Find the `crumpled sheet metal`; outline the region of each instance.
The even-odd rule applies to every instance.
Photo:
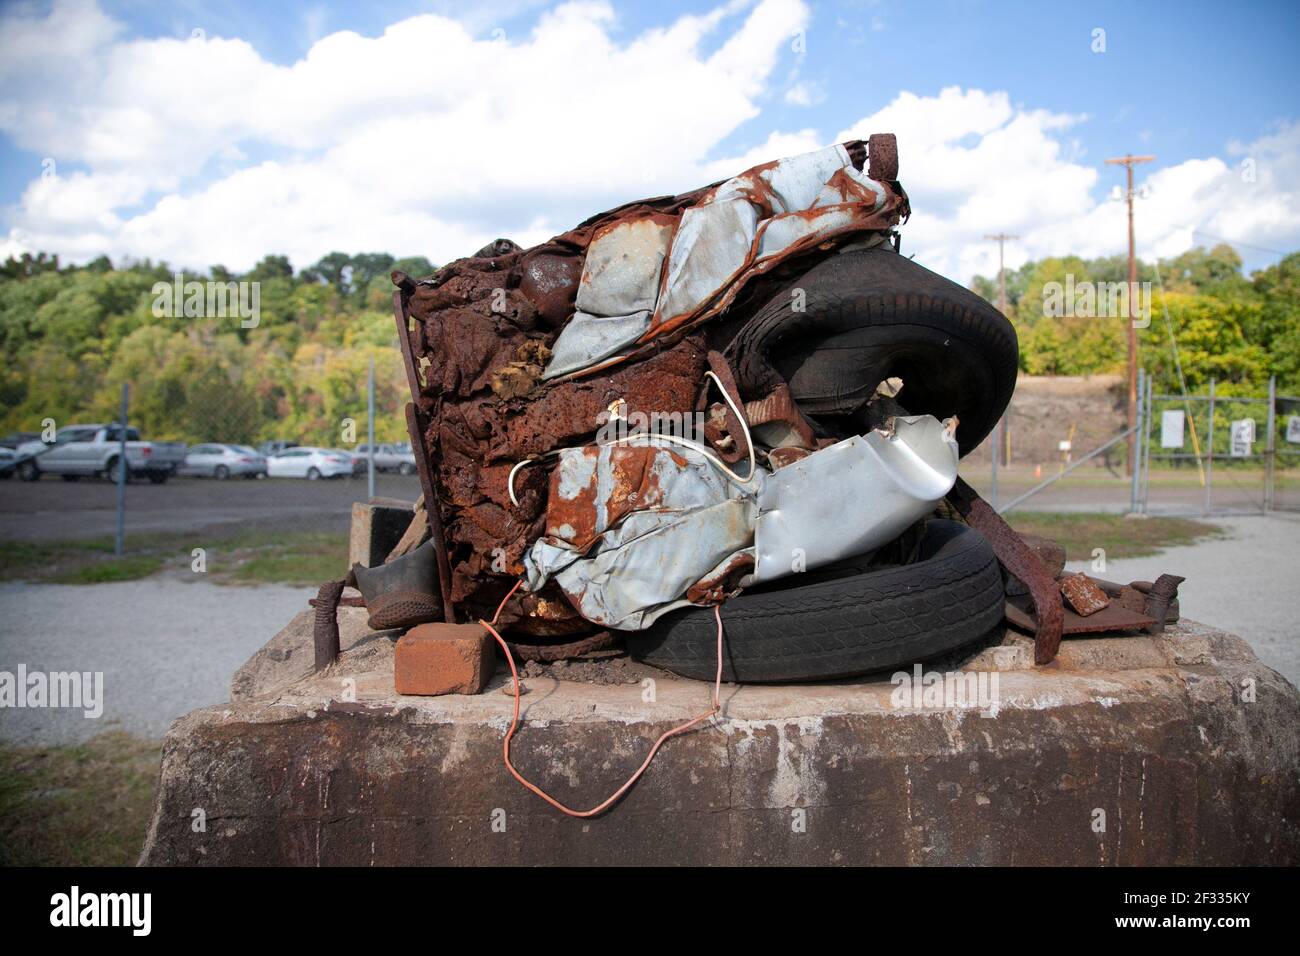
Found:
[[[551,460],[520,472],[515,486],[521,505],[513,507],[506,494],[506,474],[522,459],[591,441],[609,402],[625,398],[629,412],[688,412],[695,406],[707,351],[723,348],[730,335],[723,323],[709,322],[731,306],[781,286],[778,266],[797,258],[810,263],[861,244],[886,242],[890,231],[911,212],[900,182],[893,136],[879,134],[843,144],[852,166],[886,188],[886,203],[842,235],[814,238],[750,266],[702,310],[672,328],[652,324],[631,348],[621,348],[577,373],[541,380],[560,334],[570,323],[609,320],[640,328],[647,286],[638,277],[660,274],[653,299],[657,307],[667,260],[655,265],[664,230],[649,226],[622,231],[623,223],[678,224],[683,213],[704,203],[717,190],[712,185],[675,195],[640,199],[596,215],[528,250],[501,239],[418,280],[396,272],[399,329],[412,351],[408,377],[418,414],[410,436],[429,452],[433,500],[445,534],[439,562],[446,567],[447,602],[460,622],[491,616],[523,567],[524,554],[544,532]],[[791,202],[814,202],[831,180],[810,177],[802,199],[784,164],[766,164],[743,186],[777,215]],[[550,634],[556,626],[526,608],[540,597],[519,591],[507,604],[500,619],[516,630]],[[589,297],[598,269],[612,298]],[[547,606],[567,602],[556,585],[545,591]],[[610,252],[588,260],[588,254],[606,238]]]
[[[686,603],[680,597],[704,576],[752,542],[755,503],[698,452],[658,441],[651,444],[590,446],[563,451],[551,478],[546,534],[536,541],[524,560],[530,590],[538,590],[553,576],[583,617],[604,626],[633,630],[648,627],[658,616]]]
[[[861,226],[887,209],[892,190],[856,169],[845,145],[836,146],[758,166],[717,186],[675,217],[658,214],[620,221],[595,235],[587,251],[574,317],[561,332],[543,376],[547,379],[582,371],[631,346],[723,307],[720,294],[735,287],[743,275],[790,253]]]
[[[540,589],[553,577],[583,616],[605,627],[642,630],[664,613],[687,604],[686,594],[721,598],[719,586],[735,568],[754,568],[738,582],[743,586],[767,582],[880,547],[933,509],[956,481],[957,447],[947,428],[930,415],[896,419],[893,436],[877,431],[831,445],[773,473],[759,467],[752,482],[735,483],[695,450],[651,438],[638,445],[592,446],[565,450],[552,474],[545,535],[538,539],[524,559],[530,589]]]
[[[746,585],[773,581],[804,567],[809,569],[868,552],[892,540],[934,508],[953,486],[959,465],[956,439],[931,415],[896,418],[893,438],[877,430],[841,441],[776,470],[764,479],[757,494],[759,512],[755,534],[756,568]]]

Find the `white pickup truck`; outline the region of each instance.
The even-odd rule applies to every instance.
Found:
[[[48,444],[38,441],[23,443],[16,450],[18,477],[25,481],[36,481],[44,474],[58,474],[71,481],[81,477],[99,475],[116,480],[121,463],[120,427],[116,424],[102,425],[68,425],[58,430],[52,443]],[[126,433],[126,464],[128,477],[142,475],[157,485],[165,482],[183,461],[186,447],[182,442],[141,442],[138,430],[128,426]]]

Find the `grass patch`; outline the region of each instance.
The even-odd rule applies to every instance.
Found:
[[[301,585],[318,585],[324,581],[341,577],[347,566],[347,544],[333,539],[327,542],[301,542],[294,545],[279,545],[265,547],[235,563],[228,576],[232,582],[259,584],[274,583]]]
[[[0,541],[0,579],[72,584],[85,584],[137,580],[167,569],[191,575],[194,547],[205,550],[206,578],[216,583],[314,585],[343,575],[347,568],[348,537],[346,532],[299,531],[294,529],[248,528],[232,525],[199,532],[134,535],[126,537],[126,555],[114,557],[112,540],[71,540],[47,542]]]
[[[163,566],[164,558],[157,554],[140,554],[74,565],[51,574],[47,579],[55,583],[80,584],[105,583],[140,579],[155,573]]]
[[[107,731],[82,744],[43,747],[0,744],[0,866],[131,866],[137,861],[149,822],[161,758],[160,743],[137,738],[122,731]]]
[[[1014,512],[1006,516],[1008,522],[1016,531],[1048,537],[1065,547],[1068,561],[1091,560],[1093,548],[1104,548],[1108,559],[1149,556],[1167,548],[1221,536],[1224,532],[1219,526],[1195,520],[1173,517],[1150,517],[1143,519],[1131,519],[1122,515],[1045,512]]]

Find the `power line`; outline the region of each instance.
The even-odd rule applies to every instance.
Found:
[[[1195,235],[1200,235],[1213,240],[1247,248],[1280,256],[1285,256],[1291,254],[1282,251],[1259,246],[1209,233],[1195,227],[1179,225],[1175,224],[1176,228],[1189,230]]]

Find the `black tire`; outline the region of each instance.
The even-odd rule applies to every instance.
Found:
[[[218,480],[227,480],[230,476],[230,472],[228,467],[223,465],[218,465],[214,470],[213,477]]]
[[[841,678],[917,663],[955,650],[984,638],[1001,622],[1004,611],[1003,580],[991,545],[977,531],[953,521],[928,520],[916,563],[868,569],[862,557],[799,574],[783,584],[745,592],[723,604],[723,679],[745,683],[771,683]],[[688,608],[666,614],[645,631],[624,633],[627,649],[637,659],[691,679],[713,680],[717,668],[716,623],[712,609]]]
[[[30,482],[39,480],[42,474],[37,464],[33,461],[22,461],[17,467],[17,472],[20,479],[25,482]]]
[[[64,481],[69,482],[78,482],[81,476],[72,474],[66,474],[62,476]]]
[[[749,319],[726,350],[735,365],[739,387],[745,396],[758,399],[784,380],[802,411],[816,419],[843,415],[869,398],[881,380],[897,374],[905,384],[898,400],[909,413],[959,417],[958,444],[963,455],[977,447],[1002,416],[1016,384],[1019,348],[1014,327],[996,308],[972,292],[885,247],[839,254],[819,263],[778,292]],[[795,291],[802,291],[802,312],[791,308]]]
[[[314,466],[310,468],[306,474],[306,478],[309,480],[319,480],[321,477],[321,472]]]
[[[119,458],[115,456],[109,459],[103,470],[103,475],[105,479],[111,482],[116,483],[119,477],[118,473],[121,467],[127,467],[121,465]],[[131,475],[128,467],[125,479],[129,482]]]
[[[398,471],[401,476],[409,476],[415,473],[415,466],[406,462],[400,464]]]
[[[157,485],[164,484],[170,478],[170,473],[165,471],[152,471],[147,473],[147,477],[150,482]]]

